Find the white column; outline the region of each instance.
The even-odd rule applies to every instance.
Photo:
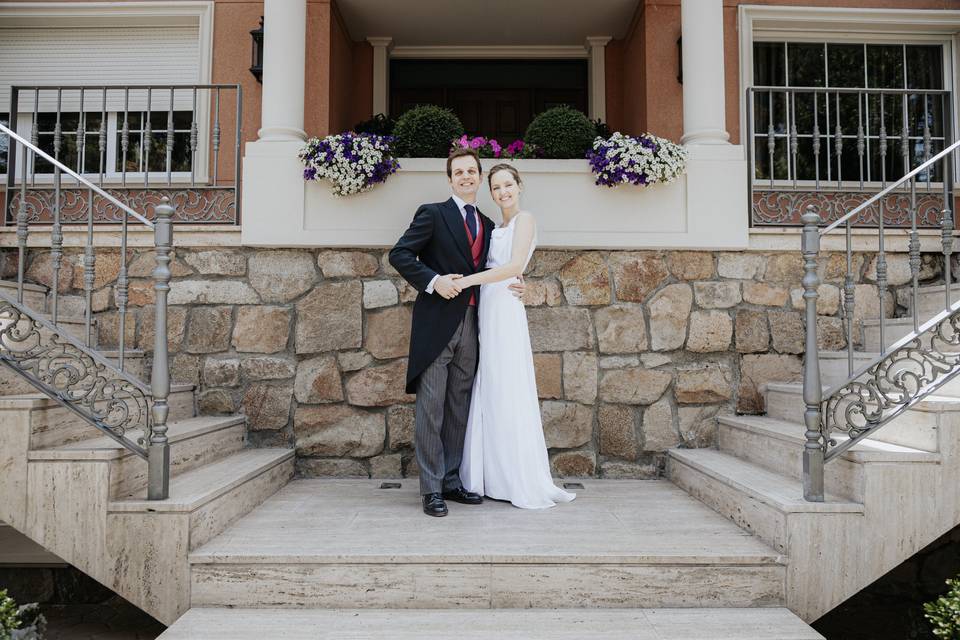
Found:
[[[725,128],[725,99],[723,21],[723,0],[681,0],[683,103],[683,144],[728,144],[729,136]]]
[[[304,124],[305,48],[306,0],[264,0],[264,49],[261,120],[262,126],[258,133],[260,140],[279,141],[301,141],[305,139]]]
[[[589,118],[599,120],[606,122],[605,89],[605,47],[612,38],[607,36],[593,36],[586,38],[586,46],[589,56],[588,74],[589,96]]]
[[[389,51],[392,44],[392,37],[368,37],[367,41],[373,48],[373,84],[372,115],[382,113],[387,115],[389,110]]]

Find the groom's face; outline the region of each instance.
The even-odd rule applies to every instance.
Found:
[[[462,199],[468,202],[475,201],[481,178],[480,171],[474,158],[470,156],[463,156],[453,159],[451,165],[451,175],[449,180],[453,193]]]

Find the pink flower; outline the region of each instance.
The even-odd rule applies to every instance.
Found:
[[[467,147],[469,145],[468,141],[468,137],[465,133],[458,141],[459,145],[463,147]]]
[[[495,157],[499,158],[501,153],[502,148],[500,144],[494,139],[490,140],[490,145],[493,151]]]
[[[486,141],[483,137],[476,137],[470,142],[470,146],[475,149],[478,149],[483,146]]]

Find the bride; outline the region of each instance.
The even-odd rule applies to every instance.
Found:
[[[456,280],[459,289],[482,284],[478,309],[480,354],[478,369],[473,388],[460,474],[465,490],[507,501],[520,508],[545,508],[573,500],[576,496],[559,488],[553,482],[543,433],[525,307],[507,288],[523,272],[535,248],[537,224],[530,213],[519,209],[521,181],[518,171],[509,164],[497,164],[488,173],[488,182],[493,199],[502,212],[502,224],[493,231],[485,270]]]

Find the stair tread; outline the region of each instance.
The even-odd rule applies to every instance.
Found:
[[[425,564],[441,566],[451,564],[539,564],[552,565],[618,563],[637,566],[767,566],[783,564],[783,556],[667,480],[578,480],[583,486],[573,503],[543,510],[521,510],[507,502],[488,500],[479,508],[450,504],[450,513],[441,527],[421,514],[419,490],[415,479],[399,480],[400,488],[380,489],[382,480],[334,479],[299,479],[293,481],[219,535],[190,554],[192,565],[294,565]]]
[[[113,439],[108,435],[43,449],[29,451],[28,458],[32,460],[96,459],[101,460],[113,459],[134,454]],[[169,422],[167,435],[171,443],[195,437],[241,423],[245,420],[244,416],[236,414],[228,416],[200,416]]]
[[[322,636],[351,640],[376,637],[404,640],[457,637],[466,640],[513,638],[570,640],[588,637],[607,640],[686,640],[690,638],[710,638],[714,640],[824,640],[822,636],[785,607],[763,608],[591,609],[359,609],[280,609],[192,608],[164,632],[157,640],[258,640],[269,637],[282,637],[291,640],[314,640],[322,628]]]
[[[60,403],[44,394],[39,392],[34,393],[8,395],[6,396],[0,396],[0,409],[42,408],[47,407],[60,406]],[[188,383],[175,383],[170,385],[170,393],[179,393],[192,391],[195,385]]]
[[[844,350],[830,351],[824,350],[820,350],[819,355],[821,359],[840,359],[847,360],[848,351]],[[855,351],[853,353],[855,359],[872,360],[880,356],[880,352]]]
[[[931,394],[910,407],[910,410],[916,410],[932,412],[945,412],[960,411],[960,397],[949,396],[945,395]],[[799,382],[792,383],[776,382],[766,382],[761,385],[761,390],[767,390],[795,394],[802,394],[803,388],[803,384]],[[824,384],[822,387],[823,392],[827,392],[832,387]]]
[[[941,458],[939,454],[905,446],[865,438],[844,453],[841,457],[858,462],[868,462],[872,461],[885,462],[940,462]],[[803,424],[765,416],[739,415],[718,416],[720,422],[728,425],[747,429],[755,433],[766,435],[794,443],[801,448],[805,441],[804,432],[805,428]],[[840,443],[844,442],[849,438],[840,433],[831,435]]]
[[[863,513],[863,505],[847,501],[831,495],[827,495],[824,502],[809,502],[803,499],[801,480],[787,477],[727,453],[712,449],[670,449],[669,456],[735,488],[748,494],[752,497],[784,512]]]
[[[28,290],[41,293],[48,293],[48,287],[32,283],[23,282],[24,290]],[[16,289],[18,285],[17,281],[0,279],[0,288],[12,288]]]
[[[166,500],[150,500],[135,498],[112,501],[107,510],[111,512],[190,512],[204,505],[270,468],[294,456],[294,449],[266,448],[262,449],[245,449],[200,467],[175,476],[170,479],[169,493],[170,497]]]

